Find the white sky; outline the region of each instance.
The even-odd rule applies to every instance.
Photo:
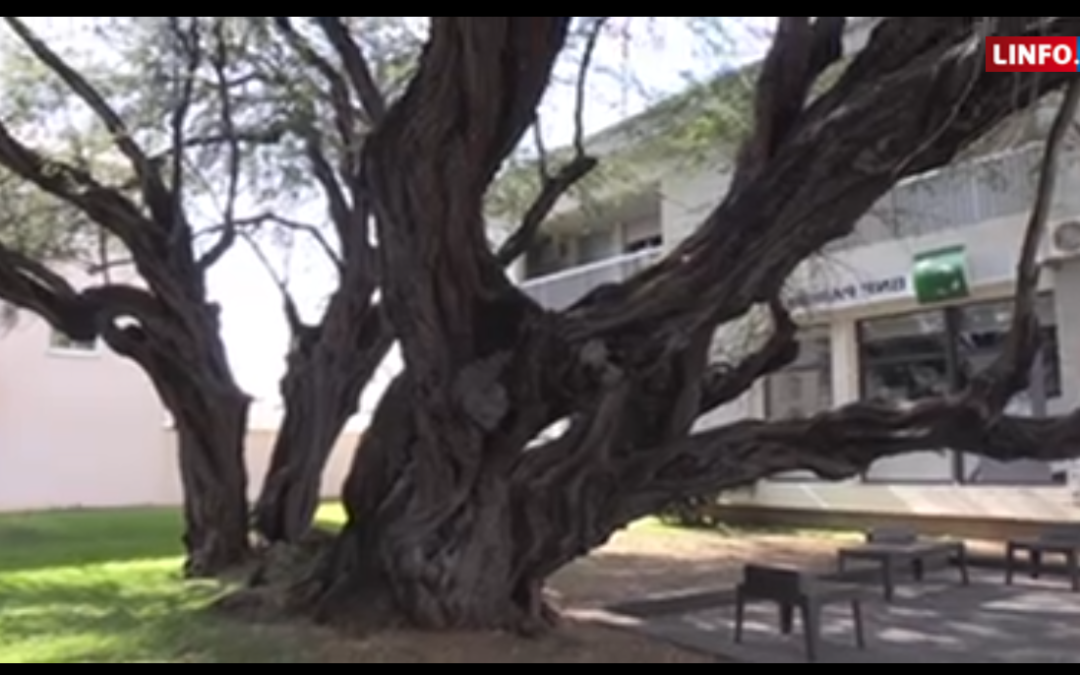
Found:
[[[651,19],[615,17],[608,24],[613,35],[599,41],[593,62],[598,72],[617,75],[592,74],[585,116],[586,132],[595,132],[643,110],[663,96],[684,89],[692,79],[698,80],[760,54],[762,36],[771,30],[775,17],[746,18],[731,26],[737,44],[726,58],[703,49],[705,40],[691,29],[686,21],[663,17]],[[210,278],[211,294],[223,306],[223,332],[234,370],[241,385],[257,398],[275,400],[284,363],[287,329],[282,316],[280,297],[262,266],[248,248],[241,243],[212,270]],[[324,300],[332,288],[333,278],[321,260],[310,259],[293,264],[290,282],[295,296],[310,308]],[[549,147],[564,144],[572,138],[573,88],[556,85],[549,94],[542,118]],[[74,34],[81,34],[79,41],[91,49],[94,38],[85,33],[85,18],[53,17],[33,22],[34,27],[70,38]],[[363,408],[368,409],[382,391],[377,384],[366,393]],[[394,365],[379,378],[385,382],[391,375]]]

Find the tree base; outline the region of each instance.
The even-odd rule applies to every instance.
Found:
[[[364,575],[357,572],[338,569],[336,574],[331,573],[337,550],[333,534],[315,531],[299,544],[275,544],[259,552],[260,560],[248,579],[245,588],[225,596],[213,605],[213,610],[244,621],[264,623],[303,619],[358,637],[393,629],[493,631],[508,632],[525,637],[540,637],[560,625],[559,611],[542,595],[524,604],[515,601],[510,593],[486,607],[478,607],[473,603],[445,602],[437,615],[430,611],[430,598],[414,607],[404,606],[391,590],[393,585],[379,575]],[[469,613],[455,615],[444,611],[448,603],[465,608]]]

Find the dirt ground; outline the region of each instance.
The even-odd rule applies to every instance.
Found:
[[[384,634],[362,641],[334,641],[327,655],[327,662],[462,663],[706,663],[712,660],[625,631],[605,627],[586,618],[589,610],[624,601],[673,592],[732,586],[746,561],[799,566],[822,567],[830,561],[839,541],[834,538],[802,536],[754,536],[726,537],[715,534],[673,530],[653,525],[638,526],[617,536],[609,546],[563,571],[553,581],[552,595],[567,617],[561,629],[547,638],[528,640],[497,634],[421,634],[406,632]]]

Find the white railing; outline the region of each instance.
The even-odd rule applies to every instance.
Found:
[[[908,238],[972,226],[981,223],[1026,212],[1033,205],[1042,149],[1038,143],[937,170],[901,182],[875,205],[859,223],[854,234],[830,247],[835,250],[872,244],[889,239]],[[1066,207],[1080,198],[1074,191],[1059,190],[1058,204]],[[1076,152],[1066,152],[1063,158],[1062,173],[1077,163]]]
[[[574,303],[586,293],[603,284],[621,282],[657,261],[661,255],[660,249],[651,249],[644,251],[622,255],[532,279],[528,279],[521,283],[522,289],[542,306],[552,310],[562,310]]]
[[[1027,212],[1033,204],[1042,146],[1032,145],[933,171],[901,182],[875,205],[859,223],[853,235],[830,246],[831,250],[847,249],[888,240],[914,237],[973,226],[977,224]],[[546,307],[555,310],[564,309],[601,284],[619,282],[655,262],[661,256],[658,249],[615,257],[525,281],[520,285],[529,295]],[[1056,206],[1071,212],[1080,212],[1080,191],[1070,186],[1080,179],[1080,152],[1068,151],[1063,154]]]

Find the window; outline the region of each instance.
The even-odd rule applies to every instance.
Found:
[[[800,351],[798,359],[786,368],[768,377],[765,381],[765,396],[766,416],[771,419],[793,419],[805,417],[829,410],[833,406],[831,342],[828,327],[806,328],[799,337]],[[774,480],[796,480],[801,481],[818,480],[812,472],[796,471],[775,476]]]
[[[861,322],[859,329],[861,352],[861,382],[863,399],[885,402],[898,402],[947,393],[951,385],[946,314],[941,311],[930,311]],[[955,474],[955,458],[951,452],[928,448],[922,451],[878,461],[866,472],[865,479],[873,481],[908,482],[952,482]]]
[[[635,253],[658,248],[662,246],[662,235],[656,235],[632,241],[627,244],[625,248],[625,253]]]
[[[888,402],[906,401],[962,390],[973,377],[991,365],[1000,353],[1012,320],[1012,300],[973,304],[866,321],[859,325],[861,379],[863,398]],[[1049,464],[1034,462],[999,463],[973,456],[961,456],[948,449],[928,448],[924,451],[890,458],[875,463],[866,474],[867,480],[888,482],[975,483],[1052,483],[1054,472]],[[1038,309],[1042,326],[1042,352],[1033,374],[1031,389],[1016,398],[1013,404],[1016,414],[1039,414],[1045,411],[1045,401],[1061,395],[1061,378],[1057,328],[1052,295],[1039,297]]]
[[[49,346],[51,351],[76,354],[80,353],[87,354],[92,354],[99,351],[99,344],[97,340],[87,341],[76,341],[57,331],[53,330],[50,334],[50,339]]]
[[[968,306],[959,310],[958,378],[961,386],[991,365],[1003,348],[1013,317],[1013,301],[1001,301]],[[1025,415],[1045,415],[1047,400],[1061,396],[1061,377],[1057,338],[1057,325],[1052,295],[1042,295],[1037,302],[1042,334],[1041,354],[1033,370],[1030,389],[1015,398],[1010,406],[1012,414]],[[964,455],[962,463],[962,481],[973,484],[1033,484],[1064,483],[1066,477],[1051,463],[1027,460],[1005,463],[973,455]]]
[[[797,411],[799,416],[811,415],[829,410],[832,406],[832,375],[831,342],[827,327],[816,327],[805,331],[799,336],[800,350],[798,359],[783,370],[772,375],[766,379],[766,416],[772,419],[790,418],[792,411]]]

